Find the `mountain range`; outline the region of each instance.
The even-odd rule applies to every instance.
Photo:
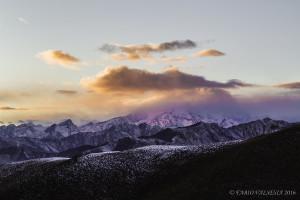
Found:
[[[207,145],[248,139],[259,135],[271,133],[292,125],[284,121],[267,118],[246,122],[248,118],[242,117],[224,118],[224,116],[204,116],[189,112],[170,111],[156,114],[155,115],[142,113],[119,117],[100,122],[90,122],[86,124],[78,126],[73,123],[70,119],[46,127],[38,124],[30,123],[25,123],[18,125],[13,124],[0,126],[0,163],[45,157],[62,156],[71,157],[90,153],[116,151],[121,151],[149,145]]]

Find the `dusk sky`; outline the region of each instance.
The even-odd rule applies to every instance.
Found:
[[[300,120],[300,116],[297,112],[300,108],[300,28],[300,2],[296,0],[255,0],[249,1],[231,0],[227,1],[197,0],[178,1],[172,0],[159,1],[155,0],[150,1],[132,0],[127,1],[75,0],[60,0],[44,1],[36,0],[18,1],[12,0],[8,1],[0,0],[0,121],[4,123],[26,120],[37,120],[48,121],[74,117],[77,121],[94,119],[100,120],[125,114],[148,107],[155,107],[192,105],[198,107],[215,106],[221,110],[231,107],[258,115],[264,114],[290,120]]]

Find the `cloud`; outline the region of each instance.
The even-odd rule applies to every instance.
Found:
[[[180,63],[187,62],[188,58],[189,57],[184,56],[180,56],[172,57],[162,56],[160,59],[160,61],[168,63],[177,62],[182,62]]]
[[[2,107],[0,107],[1,110],[15,110],[17,109],[12,107],[6,106]]]
[[[130,54],[126,53],[114,53],[116,54],[112,54],[111,57],[113,60],[118,61],[123,61],[127,60],[134,61],[140,60],[142,57],[140,55],[133,53]],[[147,56],[147,58],[150,58],[150,56]]]
[[[186,40],[178,41],[180,40],[176,40],[174,41],[161,43],[159,44],[150,44],[130,45],[123,45],[109,44],[105,44],[101,47],[99,49],[107,53],[111,53],[121,51],[121,52],[130,53],[134,52],[137,53],[144,53],[157,52],[172,51],[181,49],[194,48],[198,45],[194,41],[190,40]]]
[[[176,40],[174,41],[161,43],[159,44],[150,44],[128,45],[108,44],[104,44],[101,48],[100,46],[99,50],[107,53],[112,54],[112,59],[117,60],[137,60],[151,57],[150,53],[161,53],[167,51],[173,51],[183,49],[195,48],[197,46],[196,42],[195,42],[191,40]]]
[[[4,111],[8,111],[19,110],[28,110],[24,108],[18,108],[7,106],[2,106],[1,108],[0,106],[0,110]]]
[[[91,120],[97,119],[104,120],[113,117],[124,115],[137,111],[155,111],[159,112],[172,109],[179,109],[193,111],[198,113],[219,114],[224,117],[231,114],[243,118],[245,113],[248,113],[255,117],[264,117],[268,116],[272,118],[293,120],[294,121],[300,120],[300,115],[298,111],[300,106],[300,94],[288,95],[283,94],[287,91],[278,90],[279,93],[253,94],[250,96],[241,94],[233,95],[236,91],[213,87],[187,87],[183,89],[177,88],[177,84],[174,83],[175,87],[168,85],[168,89],[153,89],[152,85],[147,88],[143,87],[131,89],[126,86],[114,92],[115,85],[103,89],[106,85],[97,86],[85,85],[87,87],[97,91],[98,92],[83,92],[75,96],[68,96],[73,99],[67,98],[61,94],[50,92],[48,91],[53,91],[53,87],[44,87],[42,91],[36,91],[30,96],[21,101],[19,97],[17,103],[10,100],[2,102],[0,104],[5,110],[0,110],[1,120],[5,122],[23,120],[44,120],[48,121],[57,120],[68,118]],[[167,72],[179,70],[172,68],[165,72],[159,73],[144,72],[156,75],[161,75],[168,74]],[[91,79],[94,80],[99,77],[96,76]],[[113,74],[107,69],[109,75]],[[29,109],[20,109],[22,108],[31,108]],[[130,71],[135,69],[127,69]],[[101,73],[102,77],[105,73]],[[124,83],[122,79],[120,83]],[[138,83],[143,85],[143,82]]]
[[[23,98],[27,98],[31,96],[32,94],[27,92],[23,92],[10,90],[0,90],[0,101],[17,101]]]
[[[157,49],[154,48],[154,51],[158,51],[157,50],[161,52],[164,51],[176,50],[181,49],[195,48],[197,45],[194,41],[190,40],[185,40],[181,41],[175,40],[177,41],[167,42],[166,42],[159,44]]]
[[[290,82],[292,83],[287,83],[276,85],[274,86],[276,87],[290,89],[300,89],[300,82]]]
[[[37,57],[41,59],[47,63],[47,64],[54,65],[59,65],[69,69],[79,69],[79,68],[81,64],[80,59],[77,58],[67,53],[60,50],[47,50],[37,54]]]
[[[273,95],[257,96],[258,95],[246,98],[239,98],[238,100],[241,105],[247,112],[253,116],[258,117],[269,117],[277,119],[282,119],[292,121],[300,121],[299,106],[300,108],[300,95],[294,96],[293,94],[292,96],[286,95]]]
[[[181,63],[189,61],[187,56],[177,56],[173,57],[165,56],[165,55],[158,58],[153,57],[149,55],[145,57],[144,55],[144,57],[137,54],[118,53],[117,53],[115,54],[111,54],[111,58],[116,61],[128,61],[126,60],[133,61],[138,61],[142,59],[149,62],[154,63],[164,62],[165,63]]]
[[[108,68],[103,72],[99,74],[95,77],[85,78],[81,80],[81,84],[88,89],[103,92],[139,92],[169,90],[184,89],[207,88],[227,88],[248,87],[253,85],[245,83],[238,80],[231,80],[225,83],[214,81],[207,80],[201,76],[193,75],[184,73],[175,68],[168,68],[165,72],[161,73],[155,73],[149,72],[145,70],[135,69],[131,69],[125,66],[113,68]]]
[[[121,47],[122,47],[121,45],[113,44],[106,44],[102,45],[99,49],[99,50],[104,52],[107,53],[114,53],[120,51],[121,51]]]
[[[28,25],[29,23],[30,22],[26,19],[22,17],[18,17],[17,20],[21,23]]]
[[[223,56],[226,54],[222,52],[215,49],[205,49],[207,50],[202,50],[196,53],[195,52],[195,56],[200,57],[212,57],[219,56]]]
[[[157,113],[166,111],[171,110],[182,110],[202,113],[206,112],[210,112],[216,114],[226,110],[226,112],[236,111],[238,108],[236,101],[233,97],[229,92],[222,89],[216,88],[195,88],[197,89],[164,91],[159,93],[151,93],[151,96],[155,96],[155,97],[139,106],[135,111],[140,112],[151,112]]]
[[[56,93],[66,95],[73,95],[77,94],[77,91],[73,90],[56,90]]]

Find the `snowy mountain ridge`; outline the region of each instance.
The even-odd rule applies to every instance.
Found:
[[[129,124],[136,125],[146,124],[154,127],[167,128],[173,128],[189,126],[199,122],[211,123],[215,123],[222,127],[227,128],[242,123],[247,122],[247,118],[242,118],[234,117],[230,118],[225,116],[218,115],[206,115],[204,116],[200,114],[190,112],[176,111],[170,111],[168,112],[162,112],[154,114],[130,114],[130,115],[113,118],[105,121],[97,122],[90,122],[84,125],[78,126],[73,123],[71,119],[68,119],[59,123],[55,123],[47,127],[37,124],[31,122],[18,125],[13,124],[0,126],[0,136],[11,137],[19,137],[42,138],[48,137],[55,138],[62,138],[70,136],[76,134],[80,132],[100,132],[111,128],[117,126],[125,126]]]
[[[220,126],[225,128],[249,121],[249,118],[243,117],[229,116],[205,114],[205,115],[200,114],[186,111],[169,111],[167,112],[163,112],[157,113],[153,115],[140,113],[128,115],[127,118],[128,118],[135,123],[139,124],[140,123],[145,123],[154,126],[159,126],[163,128],[167,128],[182,127],[191,125],[199,122],[212,123],[216,123]]]
[[[227,142],[237,140],[244,140],[264,134],[272,133],[291,125],[287,122],[278,120],[273,120],[269,118],[243,123],[241,122],[246,119],[240,118],[226,119],[222,117],[216,117],[210,116],[206,118],[196,114],[187,112],[166,112],[153,115],[144,115],[138,114],[114,118],[103,122],[92,122],[79,126],[75,124],[69,119],[62,122],[53,124],[48,127],[31,123],[26,123],[19,125],[14,125],[0,126],[0,163],[53,156],[58,157],[67,155],[71,157],[78,154],[94,153],[112,151],[119,151],[152,145],[213,145],[220,142]]]

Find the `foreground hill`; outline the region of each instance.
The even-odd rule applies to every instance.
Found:
[[[214,153],[201,155],[181,166],[174,167],[170,170],[161,171],[151,182],[148,186],[151,190],[145,189],[143,199],[171,199],[175,200],[184,199],[243,199],[273,199],[299,199],[300,181],[300,150],[299,146],[300,138],[300,126],[294,126],[273,134],[260,136],[240,144],[222,149]],[[233,190],[290,190],[295,195],[265,196],[248,196],[228,195]]]
[[[117,199],[191,199],[241,199],[241,196],[229,196],[229,190],[244,190],[249,189],[270,190],[279,189],[300,192],[300,150],[299,146],[300,140],[300,126],[296,125],[272,134],[263,135],[240,143],[230,143],[218,145],[203,146],[150,146],[122,152],[96,153],[70,159],[64,158],[50,158],[7,164],[0,166],[0,199],[28,199],[32,200],[39,199]],[[287,196],[278,196],[278,199],[298,199],[298,194]],[[259,199],[258,196],[252,196],[245,199]],[[268,198],[277,199],[273,196]]]

